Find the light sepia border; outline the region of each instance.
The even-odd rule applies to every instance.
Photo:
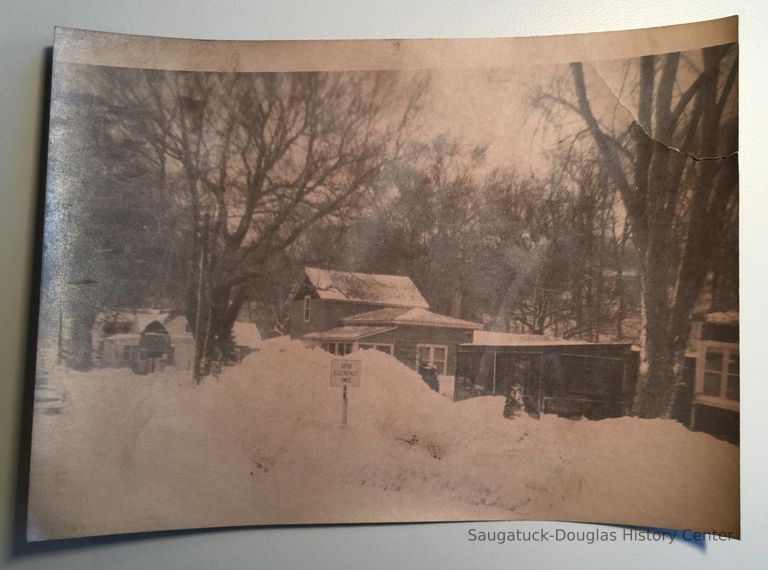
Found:
[[[596,61],[637,57],[644,55],[683,51],[736,42],[738,34],[738,16],[695,23],[633,30],[552,36],[480,39],[303,40],[263,41],[195,40],[97,32],[60,27],[55,30],[54,61],[136,68],[216,72],[341,71],[416,69],[482,68],[505,67],[511,62],[533,66],[578,61]]]

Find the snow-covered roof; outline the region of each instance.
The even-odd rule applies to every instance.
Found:
[[[478,330],[473,332],[473,339],[472,343],[466,343],[471,345],[494,346],[530,346],[553,345],[583,345],[591,343],[580,340],[556,338],[543,335],[509,333]]]
[[[256,348],[261,342],[261,336],[256,324],[249,322],[236,321],[233,325],[233,334],[235,343],[240,346],[244,346],[250,348]]]
[[[423,308],[410,308],[391,307],[367,312],[342,319],[345,324],[378,324],[413,325],[435,327],[469,329],[478,329],[483,328],[480,324],[432,312]]]
[[[142,332],[150,324],[155,321],[162,324],[171,316],[167,313],[154,312],[150,313],[138,312],[135,315],[134,323],[132,328],[138,332]]]
[[[285,343],[290,343],[292,338],[288,335],[279,335],[277,336],[273,336],[269,338],[263,339],[262,344],[270,343],[275,345]]]
[[[175,336],[180,336],[190,334],[186,316],[179,314],[181,315],[172,316],[163,323],[170,335]]]
[[[303,271],[321,299],[352,301],[394,306],[429,308],[428,303],[410,278],[406,276],[358,273],[307,267]]]
[[[344,326],[324,331],[311,333],[304,335],[303,338],[309,340],[346,341],[352,341],[362,339],[374,335],[394,330],[396,327],[351,326],[350,326]]]
[[[156,321],[163,325],[177,315],[173,313],[156,309],[140,308],[134,309],[119,309],[100,313],[96,319],[97,323],[102,322],[130,323],[130,332],[137,334],[143,332],[146,327],[153,322]]]
[[[134,340],[138,341],[142,335],[135,333],[123,333],[121,334],[116,334],[105,337],[105,341],[113,341],[120,340],[118,341],[130,340]]]

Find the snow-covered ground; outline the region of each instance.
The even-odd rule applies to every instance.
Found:
[[[187,371],[138,376],[127,370],[97,370],[82,374],[55,368],[39,381],[34,422],[28,529],[30,540],[166,529],[257,524],[504,519],[550,519],[592,521],[725,531],[738,529],[738,448],[702,433],[692,433],[674,421],[627,418],[598,421],[573,421],[555,417],[503,419],[503,398],[488,397],[456,402],[429,389],[415,372],[379,351],[362,351],[349,357],[363,360],[362,387],[349,388],[349,425],[341,429],[341,388],[329,386],[331,354],[289,341],[265,341],[260,351],[196,387]]]

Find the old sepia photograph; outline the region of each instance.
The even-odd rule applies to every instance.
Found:
[[[739,537],[739,327],[738,58],[736,18],[666,28],[538,38],[498,39],[241,42],[169,39],[57,29],[54,52],[27,526],[28,541],[168,530],[252,525],[513,520],[561,520],[697,530]]]

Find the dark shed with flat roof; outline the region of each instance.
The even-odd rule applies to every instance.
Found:
[[[525,409],[532,414],[551,413],[569,417],[586,417],[595,419],[625,415],[631,406],[638,369],[637,354],[628,343],[594,343],[550,338],[534,335],[521,335],[476,331],[473,343],[460,345],[458,352],[455,382],[454,399],[459,400],[482,395],[507,395],[512,385],[519,384],[523,387]]]

